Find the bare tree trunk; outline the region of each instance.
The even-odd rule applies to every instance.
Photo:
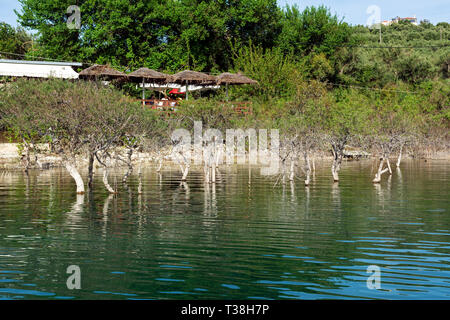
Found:
[[[138,188],[138,193],[140,196],[143,192],[142,191],[142,167],[141,162],[139,163],[138,176],[139,183]]]
[[[186,181],[189,170],[189,165],[187,164],[183,170],[183,175],[181,180],[184,181]]]
[[[108,170],[106,166],[104,166],[103,171],[103,182],[106,188],[111,194],[115,194],[116,192],[110,185],[108,181]]]
[[[159,166],[156,171],[159,172],[161,171],[162,166],[163,162],[163,158],[161,157],[160,156],[159,162]]]
[[[386,158],[386,160],[388,168],[390,175],[392,175],[392,170],[390,165],[389,158]]]
[[[93,188],[93,166],[95,157],[93,153],[91,152],[89,152],[88,163],[88,186],[89,190],[92,190]]]
[[[347,137],[344,138],[336,142],[337,141],[332,142],[332,147],[334,161],[333,159],[332,169],[331,167],[334,182],[339,182],[339,174],[341,163],[342,163],[343,155],[347,139]]]
[[[373,179],[373,183],[379,183],[381,180],[381,174],[380,174],[382,170],[384,163],[384,158],[382,158],[380,162],[379,167],[375,175],[375,178]]]
[[[338,175],[340,168],[340,164],[338,159],[334,159],[333,161],[332,168],[332,173],[334,182],[339,182],[339,173]]]
[[[205,183],[209,183],[210,181],[210,171],[206,162],[205,160],[204,167],[204,177]]]
[[[383,157],[381,160],[379,167],[374,179],[373,178],[373,183],[379,183],[381,182],[381,178],[382,174],[387,173],[385,172],[389,171],[389,168],[385,168],[383,171],[384,162],[387,160]]]
[[[340,167],[342,160],[342,150],[339,150],[338,147],[333,146],[333,158],[334,158],[331,169],[334,182],[339,182],[339,175]]]
[[[309,156],[307,152],[305,152],[304,155],[305,164],[306,172],[305,186],[309,186],[310,183],[311,167]]]
[[[65,161],[65,165],[66,169],[75,181],[76,182],[77,190],[77,194],[83,194],[85,193],[85,189],[83,180],[76,167],[68,161]]]
[[[293,181],[295,176],[295,161],[296,160],[292,159],[291,158],[290,169],[289,181]]]
[[[122,183],[126,183],[128,178],[131,174],[133,172],[132,157],[133,150],[134,149],[130,148],[127,153],[127,163],[128,169],[126,173],[125,174],[122,179]]]
[[[22,163],[24,168],[24,172],[28,175],[30,166],[30,152],[28,143],[25,142],[25,138],[23,144],[25,153],[26,154],[22,155]]]
[[[222,181],[222,176],[220,171],[218,167],[216,167],[216,171],[217,179],[220,181]]]
[[[214,161],[210,167],[211,173],[211,182],[214,183],[216,182],[216,166]]]
[[[399,167],[401,162],[402,158],[403,145],[401,145],[399,155],[397,161],[396,166]]]
[[[222,155],[222,150],[219,144],[219,146],[216,147],[215,152],[215,166],[218,167],[219,167],[220,163],[220,159]],[[250,161],[249,162],[250,164]]]
[[[72,205],[72,209],[70,213],[73,214],[79,213],[82,211],[84,202],[84,195],[82,194],[77,194],[75,203]]]

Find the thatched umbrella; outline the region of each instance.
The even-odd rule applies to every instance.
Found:
[[[116,70],[112,68],[105,65],[99,65],[95,64],[90,67],[83,70],[79,73],[80,78],[90,79],[94,79],[97,80],[98,78],[111,80],[126,77],[126,74],[122,72]]]
[[[155,83],[162,83],[166,81],[170,76],[166,74],[147,68],[143,67],[129,74],[128,73],[128,77],[138,79],[142,79],[142,99],[145,99],[145,81],[146,79],[151,81]]]
[[[171,76],[170,77],[167,81],[169,82],[180,83],[185,83],[186,85],[186,100],[188,100],[188,89],[189,83],[194,84],[198,84],[203,85],[210,84],[216,82],[216,77],[204,73],[188,70],[186,70]]]
[[[258,82],[254,80],[247,77],[240,73],[235,74],[226,72],[221,74],[217,77],[217,83],[218,85],[225,84],[226,86],[226,97],[228,102],[228,85],[235,85],[252,84],[250,85],[258,84]]]

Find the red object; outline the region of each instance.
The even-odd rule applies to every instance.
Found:
[[[173,90],[169,91],[169,94],[185,94],[185,92],[180,92],[178,88],[174,88],[176,89],[171,89]]]

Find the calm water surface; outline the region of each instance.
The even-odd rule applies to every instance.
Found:
[[[372,185],[374,164],[371,160],[344,164],[339,185],[332,184],[328,167],[319,167],[312,186],[305,188],[300,180],[295,184],[274,185],[275,180],[260,176],[257,168],[252,169],[250,185],[248,167],[222,169],[221,182],[205,188],[201,174],[193,172],[186,184],[179,184],[179,171],[164,171],[161,176],[152,169],[144,173],[144,194],[138,196],[136,176],[131,177],[128,191],[121,186],[119,195],[110,196],[104,191],[99,172],[95,182],[98,187],[93,194],[76,197],[74,184],[66,172],[58,169],[33,173],[28,177],[21,173],[0,173],[0,298],[13,299],[355,299],[450,299],[450,162],[430,161],[403,162],[401,170],[394,171],[392,177],[384,176],[381,185]],[[66,285],[68,265],[78,265],[81,269],[81,290],[69,290]],[[381,272],[381,290],[369,290],[366,285],[368,265],[380,266]],[[122,172],[116,172],[118,182]]]

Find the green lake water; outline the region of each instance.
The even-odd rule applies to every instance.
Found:
[[[32,172],[29,177],[20,172],[0,173],[0,298],[15,299],[450,299],[450,161],[403,161],[400,171],[395,169],[392,176],[384,175],[381,185],[372,185],[375,165],[372,161],[343,163],[339,185],[332,183],[328,165],[320,164],[310,187],[304,187],[302,181],[274,186],[275,179],[260,176],[258,168],[252,168],[250,185],[248,167],[221,168],[221,180],[214,186],[204,186],[201,173],[191,172],[186,184],[181,184],[179,171],[165,171],[160,175],[150,168],[144,171],[144,194],[137,195],[137,178],[134,174],[130,179],[128,191],[120,185],[122,171],[111,173],[110,182],[117,180],[120,187],[119,195],[109,197],[101,182],[101,172],[97,172],[94,193],[76,197],[74,182],[63,169]],[[75,264],[81,269],[81,290],[68,290],[66,268]],[[379,266],[381,273],[381,290],[367,288],[367,268],[372,265]]]

